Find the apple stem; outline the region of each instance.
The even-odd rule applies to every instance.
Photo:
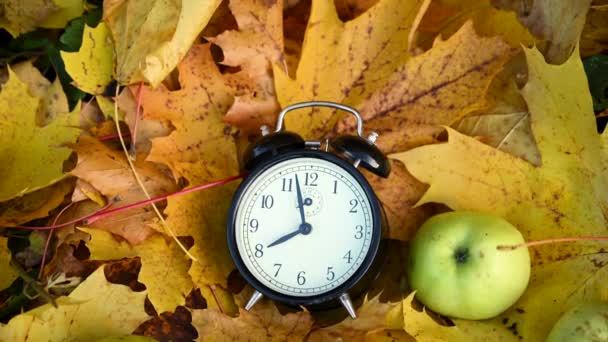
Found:
[[[530,247],[548,244],[567,242],[588,241],[608,241],[608,237],[603,236],[597,237],[599,236],[585,236],[581,237],[574,237],[554,238],[527,242],[519,244],[513,245],[498,245],[496,250],[514,250],[518,249],[522,247]]]

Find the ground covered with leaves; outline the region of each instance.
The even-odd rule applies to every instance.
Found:
[[[91,341],[111,336],[138,335],[134,341],[158,340],[351,341],[543,341],[560,314],[583,300],[607,300],[608,262],[605,243],[592,241],[532,247],[532,275],[527,291],[514,306],[496,318],[482,321],[450,320],[423,309],[408,288],[405,273],[408,242],[428,216],[448,210],[473,210],[502,216],[519,228],[526,240],[608,235],[608,133],[602,133],[608,111],[608,13],[607,1],[505,0],[233,0],[229,1],[151,0],[4,0],[0,6],[0,341]],[[280,107],[307,100],[336,101],[359,109],[367,129],[379,132],[378,145],[390,156],[393,172],[387,180],[366,173],[389,216],[387,262],[365,297],[357,299],[358,320],[350,320],[342,310],[311,312],[264,301],[248,313],[241,308],[252,291],[235,270],[226,245],[226,216],[238,181],[228,181],[207,189],[183,193],[187,189],[242,173],[241,155],[263,124],[274,125]],[[312,140],[352,131],[355,123],[327,109],[313,109],[287,117],[286,127]]]

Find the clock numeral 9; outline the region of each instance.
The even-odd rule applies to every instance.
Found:
[[[273,207],[274,203],[274,199],[272,195],[263,195],[261,198],[261,207],[264,208],[269,209]]]
[[[305,185],[308,186],[317,186],[316,181],[317,181],[319,176],[318,175],[316,172],[310,172],[312,173],[306,172],[305,175]]]
[[[335,277],[335,273],[333,271],[333,267],[328,267],[327,270],[327,275],[326,279],[329,281],[333,280]]]
[[[257,219],[251,219],[249,223],[250,228],[249,231],[253,233],[257,232],[259,225],[259,223]]]
[[[353,199],[349,202],[351,206],[351,208],[349,212],[352,213],[357,213],[357,211],[358,201],[355,199]]]
[[[255,249],[254,256],[258,258],[262,257],[264,253],[263,252],[263,245],[261,244],[257,244],[255,247]]]
[[[363,226],[361,225],[357,225],[355,229],[356,229],[355,236],[354,234],[355,239],[361,239],[363,236]]]
[[[306,281],[306,278],[304,277],[305,273],[305,271],[302,271],[298,273],[297,278],[297,283],[300,285],[304,285]]]

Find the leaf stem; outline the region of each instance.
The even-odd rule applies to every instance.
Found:
[[[608,241],[608,237],[602,236],[585,236],[581,237],[575,237],[553,238],[548,239],[533,241],[525,242],[520,244],[510,245],[499,245],[496,247],[498,250],[502,250],[506,251],[515,250],[524,247],[530,247],[548,244],[568,242],[587,241]]]
[[[45,264],[48,250],[54,231],[55,230],[51,230],[48,235],[46,240],[41,262],[38,274],[38,279],[42,278],[43,271]],[[74,202],[71,202],[59,212],[53,221],[52,225],[55,226],[57,223],[59,219],[66,210],[72,206]]]
[[[50,226],[43,226],[39,227],[33,226],[22,226],[20,225],[12,227],[16,228],[30,230],[52,230],[64,227],[84,221],[88,218],[93,216],[111,207],[114,203],[111,202],[105,206],[94,212],[85,216],[60,224],[54,224]]]

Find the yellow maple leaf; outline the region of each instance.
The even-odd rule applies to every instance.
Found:
[[[594,5],[592,4],[589,10],[580,39],[580,48],[582,57],[586,57],[602,53],[608,46],[608,28],[605,24],[608,20],[608,4],[600,5]]]
[[[188,271],[191,262],[175,242],[167,243],[166,239],[160,234],[155,234],[142,243],[136,246],[131,246],[126,242],[117,240],[109,232],[97,229],[80,228],[79,229],[89,234],[92,239],[86,244],[91,253],[91,260],[112,260],[136,256],[140,257],[142,266],[137,280],[146,285],[148,298],[158,313],[175,311],[176,306],[185,304],[185,298],[193,287]]]
[[[433,42],[438,35],[445,39],[452,35],[468,20],[472,20],[477,32],[485,37],[499,36],[512,46],[517,47],[521,44],[528,45],[534,43],[534,38],[528,31],[517,19],[515,13],[496,9],[489,0],[430,0],[427,9],[420,12],[412,37],[409,43],[409,49],[412,53],[431,48]]]
[[[48,217],[50,211],[56,208],[64,202],[66,196],[72,192],[73,188],[73,184],[71,180],[64,180],[50,186],[34,191],[23,196],[17,197],[5,202],[0,203],[0,226],[8,226],[19,225],[38,218]]]
[[[2,237],[0,235],[0,274],[3,274],[0,278],[0,290],[7,288],[16,279],[18,275],[16,271],[10,266],[11,254],[7,246],[8,238]]]
[[[85,0],[53,0],[54,4],[55,2],[56,9],[41,22],[39,26],[46,28],[52,28],[61,29],[65,27],[69,22],[71,20],[77,17],[81,16],[84,11]]]
[[[128,334],[149,317],[144,310],[144,304],[146,292],[134,292],[124,285],[109,284],[105,278],[103,267],[100,267],[83,282],[67,297],[61,297],[57,299],[58,308],[47,304],[14,317],[5,325],[0,324],[0,340],[16,342],[37,341],[89,341],[106,336]]]
[[[210,45],[194,45],[187,56],[178,66],[181,88],[172,92],[162,86],[157,89],[144,88],[143,95],[144,119],[169,120],[176,129],[168,136],[152,140],[152,147],[148,160],[164,164],[170,168],[176,178],[183,177],[193,186],[239,174],[236,150],[231,128],[223,123],[223,116],[232,102],[235,91],[224,76],[219,73],[210,53]],[[224,185],[219,187],[189,194],[169,198],[165,212],[167,216],[167,224],[180,236],[192,236],[195,244],[190,251],[199,261],[192,263],[190,273],[197,288],[217,283],[226,288],[226,279],[234,267],[228,252],[226,240],[226,217],[230,200],[235,189],[234,185]]]
[[[185,55],[197,36],[207,24],[213,13],[221,1],[213,0],[201,2],[196,0],[162,1],[158,0],[138,0],[134,1],[116,0],[103,1],[104,10],[103,19],[110,29],[114,38],[117,61],[116,79],[122,84],[130,84],[141,81],[146,81],[154,86],[158,85],[175,67]]]
[[[66,71],[73,80],[76,87],[85,92],[92,94],[98,94],[103,92],[107,84],[112,80],[114,61],[114,55],[112,41],[110,35],[110,31],[103,22],[94,28],[85,25],[83,33],[82,44],[78,52],[67,52],[61,51],[61,56],[65,64]]]
[[[17,196],[39,189],[56,182],[63,178],[62,163],[69,157],[70,149],[59,145],[75,140],[81,131],[77,128],[79,123],[78,110],[60,116],[44,127],[37,127],[36,122],[36,115],[41,102],[40,98],[33,96],[28,86],[18,78],[14,72],[9,69],[9,81],[4,84],[0,93],[0,201],[5,201]]]
[[[535,167],[518,158],[492,148],[448,128],[449,138],[448,143],[426,146],[390,156],[403,162],[415,177],[431,186],[419,203],[436,202],[443,203],[455,210],[472,210],[492,213],[502,216],[518,227],[527,240],[536,240],[554,237],[596,235],[605,235],[608,198],[608,184],[606,154],[607,139],[597,134],[591,99],[588,90],[584,71],[577,52],[562,66],[553,66],[545,63],[542,55],[536,50],[526,50],[529,73],[529,79],[522,92],[531,113],[532,130],[540,151],[542,166]],[[537,264],[595,250],[594,244],[577,243],[557,246],[541,246],[534,249],[533,263]]]
[[[302,341],[311,329],[313,321],[309,311],[303,311],[282,315],[271,301],[264,301],[257,304],[251,312],[241,309],[239,317],[230,317],[214,309],[192,310],[192,325],[197,329],[199,337],[197,341],[231,341],[242,340],[245,333],[248,340],[253,341]]]

